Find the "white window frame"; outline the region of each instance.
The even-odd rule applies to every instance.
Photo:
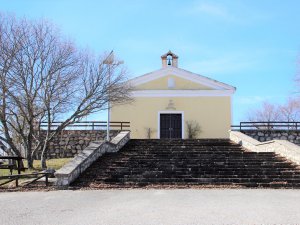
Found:
[[[167,111],[158,111],[158,121],[157,119],[158,123],[157,138],[160,139],[160,115],[163,114],[181,114],[182,124],[182,131],[181,138],[184,139],[185,132],[183,131],[185,131],[184,122],[184,111],[171,111],[165,110]]]

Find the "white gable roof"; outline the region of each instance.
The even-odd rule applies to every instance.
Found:
[[[134,87],[154,80],[170,75],[172,75],[191,81],[211,88],[214,90],[229,90],[235,92],[236,88],[232,86],[212,79],[186,70],[171,66],[166,67],[132,79],[128,81],[130,85]]]

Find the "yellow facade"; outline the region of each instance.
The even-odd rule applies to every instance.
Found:
[[[167,128],[161,129],[161,120],[166,122],[160,114],[181,114],[180,120],[177,119],[176,123],[181,125],[181,130],[176,129],[176,139],[179,133],[181,138],[188,138],[186,122],[193,121],[199,125],[201,130],[197,138],[229,138],[229,132],[231,124],[231,96],[235,93],[235,88],[231,86],[200,75],[195,74],[188,71],[177,68],[178,63],[177,56],[170,52],[168,54],[174,57],[174,64],[168,64],[164,54],[162,57],[162,69],[147,74],[130,80],[129,84],[133,86],[134,90],[132,93],[133,98],[133,102],[122,105],[112,105],[111,112],[111,121],[125,121],[130,123],[131,138],[136,139],[142,139],[147,138],[150,130],[151,138],[162,138],[162,133],[166,134],[170,125],[166,124]],[[173,128],[169,128],[171,133]]]
[[[135,98],[134,102],[128,105],[121,105],[112,107],[111,114],[112,121],[129,121],[131,128],[131,137],[135,139],[142,139],[147,137],[147,128],[151,128],[151,138],[158,138],[158,130],[159,112],[167,113],[168,111],[173,113],[177,111],[179,113],[183,112],[184,126],[183,128],[184,132],[184,138],[187,138],[186,125],[186,121],[197,121],[200,126],[202,131],[198,138],[229,138],[229,131],[231,123],[231,98],[227,96],[223,97],[208,97],[188,97],[172,98],[166,97],[162,98],[158,97],[152,98]],[[169,110],[167,108],[171,99],[174,104],[175,109]]]

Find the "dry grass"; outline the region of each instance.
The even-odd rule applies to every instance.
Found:
[[[47,166],[48,168],[52,168],[56,170],[60,169],[60,168],[72,159],[73,158],[60,158],[58,159],[51,159],[47,160]],[[41,164],[40,160],[35,160],[34,163],[34,170],[26,170],[25,173],[30,173],[36,171],[41,171]],[[10,175],[10,171],[7,169],[0,169],[0,176],[3,176]],[[24,166],[27,167],[27,161],[24,161]],[[13,174],[17,174],[17,171],[15,170],[13,170]],[[24,173],[23,171],[22,173]]]
[[[72,158],[60,158],[56,159],[51,159],[47,160],[47,168],[51,168],[57,170],[59,169],[64,165],[69,162]],[[40,160],[35,160],[34,163],[34,168],[37,170],[41,170],[41,164]],[[25,166],[26,168],[27,166],[27,161],[24,162]]]

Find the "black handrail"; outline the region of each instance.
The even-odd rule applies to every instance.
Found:
[[[240,122],[240,124],[238,125],[232,125],[231,128],[241,130],[239,131],[246,130],[254,129],[257,130],[299,130],[300,122],[298,121],[288,121],[290,122],[284,121],[268,121],[252,122],[248,121],[246,122]]]
[[[73,128],[86,128],[92,130],[102,130],[106,129],[107,125],[107,121],[79,121],[77,122],[76,122],[67,126],[66,129]],[[129,130],[130,126],[130,122],[122,121],[110,121],[110,128],[112,128],[112,130]],[[60,121],[54,121],[50,126],[51,128],[49,129],[55,129],[62,123],[64,122]],[[48,128],[48,124],[46,122],[42,122],[41,124],[41,128],[44,129],[44,128]]]

